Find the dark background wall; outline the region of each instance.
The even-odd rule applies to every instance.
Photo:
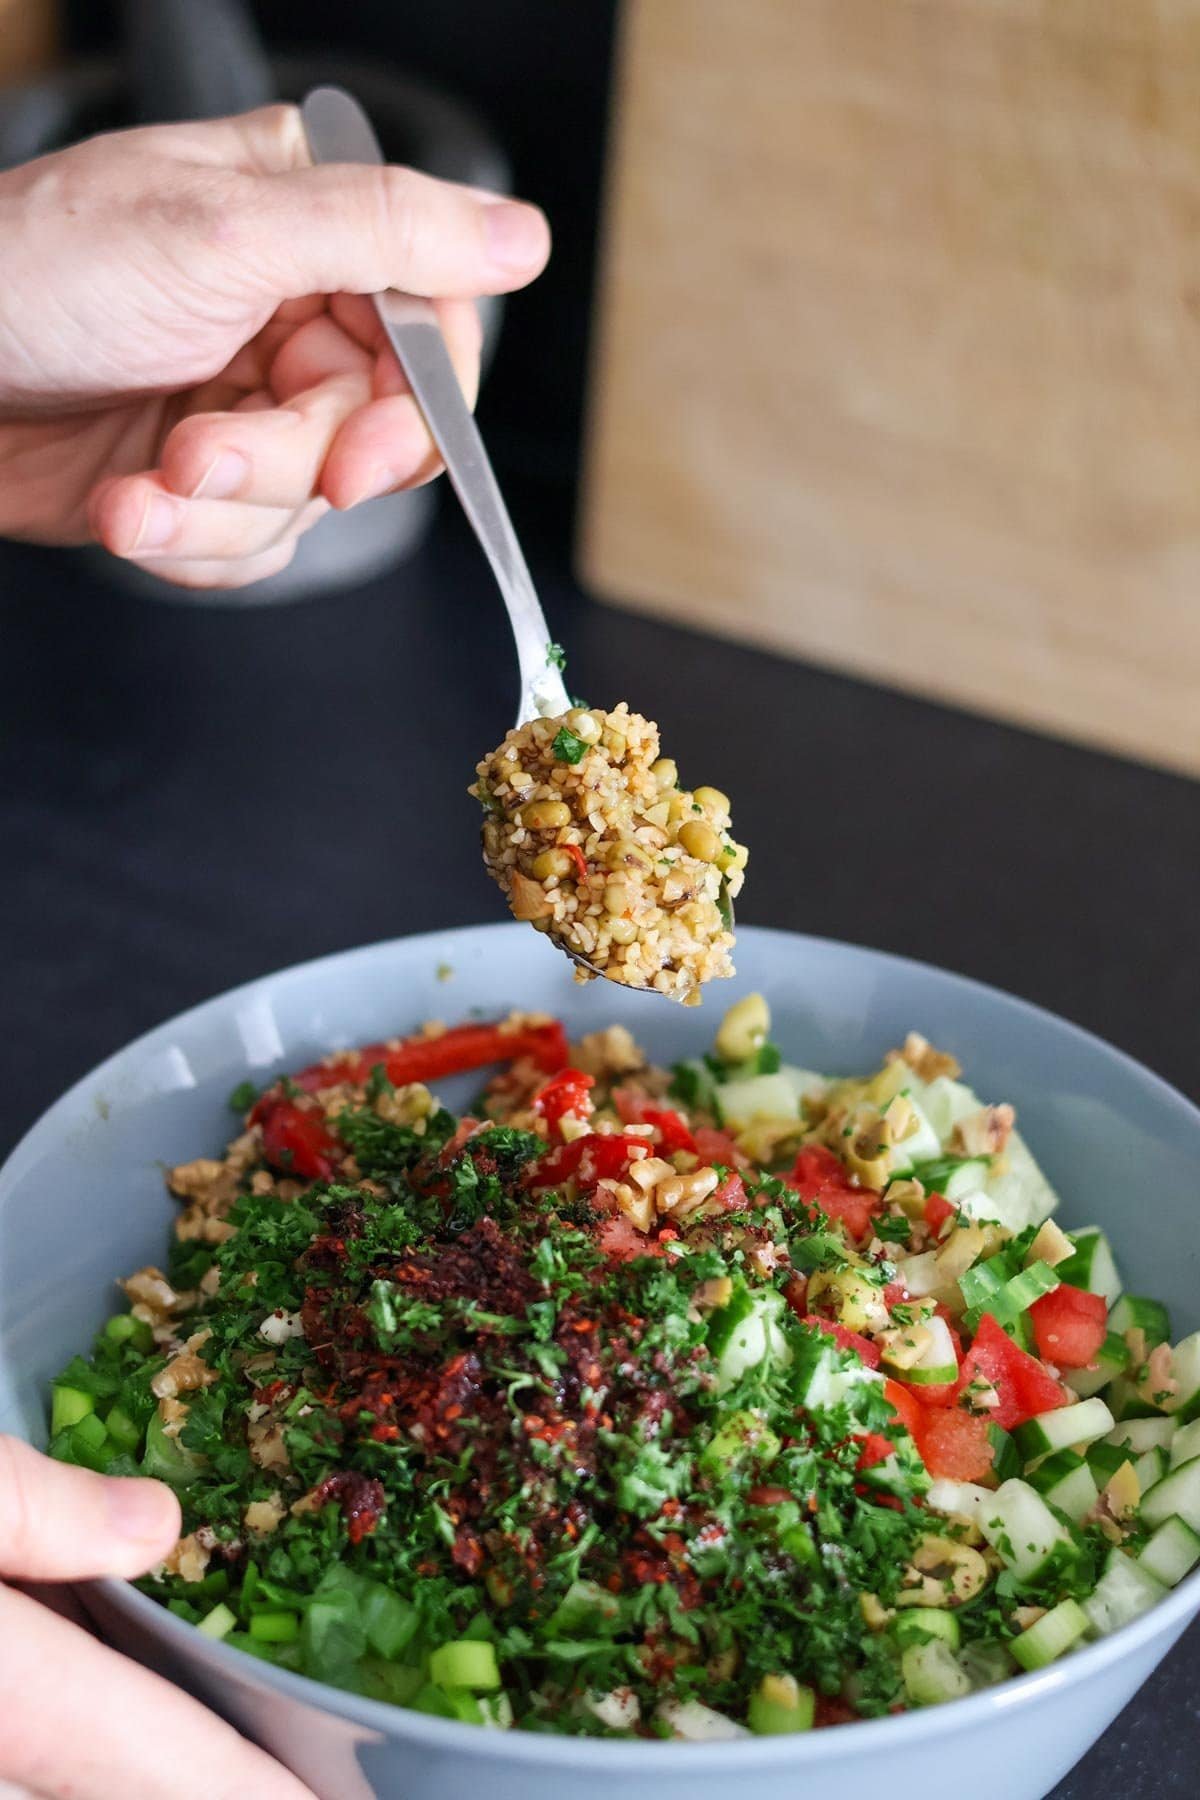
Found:
[[[572,491],[576,472],[616,0],[345,0],[254,0],[249,8],[271,49],[343,56],[353,53],[427,79],[469,103],[492,130],[513,164],[515,189],[543,206],[552,222],[555,246],[551,267],[510,315],[479,412],[497,463],[510,472],[562,491]],[[68,44],[83,53],[110,53],[121,44],[121,8],[116,0],[68,0]]]

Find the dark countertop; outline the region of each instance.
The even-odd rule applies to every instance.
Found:
[[[84,557],[0,546],[0,922],[10,1057],[0,1098],[0,1148],[6,1149],[44,1106],[99,1058],[178,1009],[265,970],[363,941],[498,916],[498,900],[478,861],[475,805],[464,794],[476,759],[511,722],[516,675],[502,612],[458,518],[445,507],[432,540],[404,570],[348,595],[271,610],[160,604],[106,587]],[[1200,859],[1200,788],[1171,777],[593,605],[571,583],[554,509],[530,497],[517,507],[553,628],[569,650],[571,684],[598,702],[628,697],[662,724],[664,740],[692,783],[715,782],[733,794],[739,834],[754,852],[740,919],[805,929],[922,957],[1009,988],[1101,1033],[1192,1093],[1200,1086],[1200,955],[1193,916]],[[1056,1792],[1057,1800],[1140,1799],[1193,1791],[1200,1687],[1200,1628],[1195,1626],[1106,1737]]]

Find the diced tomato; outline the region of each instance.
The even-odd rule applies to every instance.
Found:
[[[743,1179],[739,1173],[733,1172],[726,1176],[714,1191],[712,1198],[713,1202],[729,1212],[738,1212],[747,1210],[750,1204]]]
[[[560,1122],[565,1115],[571,1114],[582,1122],[591,1115],[594,1108],[588,1092],[595,1084],[595,1077],[575,1069],[568,1068],[555,1075],[537,1091],[532,1102],[533,1110],[546,1119],[552,1139],[561,1138]]]
[[[910,1391],[895,1380],[887,1379],[884,1386],[884,1396],[888,1400],[911,1435],[916,1439],[923,1416],[921,1405]]]
[[[993,1451],[988,1432],[989,1420],[986,1416],[972,1414],[960,1409],[948,1410],[931,1408],[919,1420],[913,1436],[929,1474],[936,1478],[975,1482],[986,1476],[992,1467]]]
[[[305,1109],[292,1100],[280,1099],[270,1108],[262,1119],[264,1157],[269,1165],[278,1172],[313,1180],[332,1180],[346,1151],[328,1126],[319,1108]]]
[[[634,1089],[618,1088],[613,1091],[613,1103],[623,1124],[643,1124],[652,1126],[658,1133],[658,1146],[664,1156],[669,1156],[678,1151],[697,1152],[696,1140],[680,1113],[671,1109],[657,1107]]]
[[[804,1318],[807,1312],[807,1295],[808,1281],[805,1275],[797,1273],[789,1277],[783,1289],[784,1298],[788,1306],[797,1317]]]
[[[811,1313],[803,1315],[803,1322],[833,1337],[841,1348],[856,1351],[866,1366],[873,1368],[878,1367],[881,1357],[880,1349],[873,1341],[832,1320]]]
[[[935,1237],[939,1235],[946,1221],[956,1216],[956,1208],[942,1196],[936,1193],[931,1193],[925,1199],[923,1213],[925,1223],[929,1226]]]
[[[845,1701],[818,1693],[815,1705],[814,1727],[819,1728],[845,1724],[856,1720],[859,1716]]]
[[[873,1191],[852,1186],[844,1167],[831,1151],[819,1146],[811,1146],[799,1151],[790,1179],[804,1199],[819,1206],[831,1219],[842,1222],[853,1239],[860,1240],[869,1234],[874,1216],[882,1206],[882,1197]]]
[[[732,1134],[712,1126],[697,1126],[693,1132],[696,1153],[703,1164],[717,1164],[733,1169],[744,1170],[752,1165],[738,1148]]]
[[[903,1281],[896,1280],[886,1284],[882,1296],[885,1305],[890,1309],[908,1298],[908,1291]]]
[[[995,1390],[997,1401],[987,1412],[992,1421],[1009,1430],[1037,1415],[1065,1404],[1070,1395],[1045,1369],[1041,1363],[1014,1343],[990,1314],[983,1314],[971,1348],[961,1366],[958,1393],[962,1396],[974,1380],[980,1380]]]
[[[1028,1309],[1039,1354],[1047,1361],[1064,1368],[1082,1368],[1094,1360],[1102,1345],[1107,1331],[1107,1309],[1104,1297],[1065,1283],[1043,1296]]]
[[[893,1441],[882,1433],[865,1433],[861,1439],[861,1448],[856,1464],[858,1470],[868,1469],[884,1461],[896,1449]]]
[[[540,1189],[554,1187],[575,1176],[581,1189],[593,1188],[601,1179],[621,1177],[644,1144],[618,1133],[592,1134],[582,1136],[549,1151],[529,1167],[525,1179],[530,1187]]]
[[[598,1247],[614,1261],[629,1261],[641,1256],[662,1256],[667,1253],[666,1245],[648,1237],[640,1231],[622,1213],[614,1213],[603,1221],[597,1235]]]
[[[397,1043],[369,1045],[340,1058],[334,1064],[320,1063],[307,1067],[292,1078],[293,1085],[309,1093],[339,1082],[363,1083],[379,1065],[394,1086],[430,1081],[496,1063],[507,1063],[529,1056],[544,1073],[553,1074],[568,1065],[568,1043],[562,1023],[553,1020],[541,1025],[522,1026],[510,1031],[499,1023],[469,1023],[452,1028],[434,1037],[417,1036]],[[263,1118],[279,1091],[269,1088],[250,1115],[253,1123]]]

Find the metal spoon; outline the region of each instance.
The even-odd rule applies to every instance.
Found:
[[[518,654],[520,685],[517,725],[567,712],[571,704],[553,652],[546,620],[475,420],[467,406],[445,344],[434,307],[428,300],[389,290],[373,296],[374,305],[446,467],[448,477],[486,554],[507,609]],[[302,120],[313,162],[383,164],[385,159],[366,112],[348,92],[331,86],[312,89],[301,105]],[[595,976],[606,973],[569,948],[570,958]],[[732,908],[723,883],[722,907],[732,930]]]
[[[446,466],[448,476],[487,557],[505,603],[517,649],[521,684],[517,725],[539,716],[556,716],[569,710],[570,702],[559,668],[551,660],[551,642],[545,618],[480,434],[460,388],[433,305],[427,300],[390,290],[373,296],[375,308]],[[380,165],[386,162],[370,121],[359,103],[348,93],[335,87],[318,87],[303,100],[300,114],[315,163],[360,163]]]

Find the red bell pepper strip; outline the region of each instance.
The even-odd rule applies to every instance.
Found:
[[[1051,1376],[1037,1358],[1024,1351],[1010,1339],[992,1315],[984,1314],[961,1369],[956,1399],[961,1399],[973,1383],[983,1383],[995,1391],[997,1401],[985,1409],[972,1402],[976,1410],[985,1410],[992,1421],[1008,1431],[1042,1413],[1062,1406],[1070,1397],[1066,1389]]]
[[[267,1112],[262,1121],[264,1156],[269,1165],[278,1172],[311,1180],[329,1181],[335,1176],[345,1150],[326,1122],[319,1109],[305,1109],[292,1100],[280,1099]]]
[[[1068,1284],[1061,1284],[1058,1288],[1044,1295],[1030,1306],[1029,1313],[1039,1354],[1047,1361],[1064,1368],[1083,1368],[1094,1360],[1103,1344],[1107,1331],[1107,1309],[1104,1297]]]
[[[560,1021],[552,1020],[543,1025],[523,1026],[510,1030],[498,1023],[462,1024],[433,1037],[418,1036],[391,1044],[370,1045],[341,1056],[333,1063],[322,1062],[307,1067],[291,1078],[293,1086],[310,1093],[342,1082],[363,1083],[381,1065],[389,1082],[398,1087],[415,1082],[426,1082],[497,1063],[509,1063],[527,1055],[548,1075],[566,1067],[569,1052],[565,1030]],[[268,1089],[251,1113],[251,1123],[262,1119],[278,1097],[276,1089]]]
[[[578,883],[587,884],[589,877],[589,871],[587,863],[579,846],[572,844],[562,846],[573,861],[577,870],[576,878]]]
[[[676,1110],[657,1107],[635,1090],[626,1088],[615,1088],[612,1095],[614,1106],[623,1125],[642,1124],[651,1126],[658,1132],[658,1146],[664,1156],[669,1156],[680,1150],[697,1154],[696,1140],[680,1114]]]
[[[560,1122],[565,1115],[570,1114],[583,1121],[591,1115],[594,1108],[588,1092],[595,1084],[595,1077],[573,1068],[566,1068],[553,1077],[537,1091],[532,1102],[533,1111],[546,1119],[551,1137],[557,1141],[561,1139]]]
[[[620,1178],[645,1144],[618,1134],[593,1134],[585,1135],[552,1149],[529,1167],[525,1177],[527,1185],[535,1189],[546,1189],[558,1186],[574,1177],[582,1189],[594,1188],[600,1180]]]

